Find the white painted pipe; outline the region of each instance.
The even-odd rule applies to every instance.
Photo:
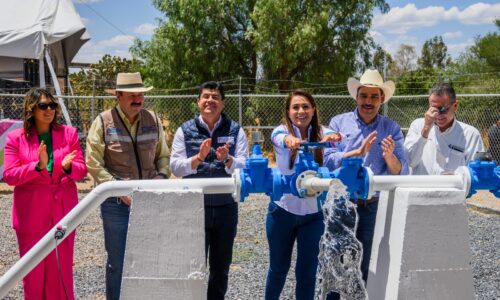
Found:
[[[62,239],[58,243],[62,242],[79,224],[106,199],[110,197],[116,197],[128,195],[137,190],[154,190],[158,191],[171,190],[201,190],[204,194],[227,193],[231,193],[237,202],[238,198],[240,187],[237,175],[232,178],[180,179],[158,180],[141,180],[119,181],[107,182],[99,185],[86,196],[35,245],[0,278],[0,299],[3,299],[11,289],[56,247],[54,236],[58,227],[66,228],[66,233]]]
[[[315,192],[313,193],[319,192],[328,191],[330,186],[333,181],[337,180],[339,179],[327,178],[309,177],[302,180],[301,187],[305,189],[309,192]]]
[[[432,189],[437,188],[456,188],[463,189],[463,177],[460,175],[426,175],[420,176],[416,175],[384,176],[380,175],[378,176],[373,176],[372,182],[374,191],[388,190],[392,190],[398,187],[407,187],[418,188],[423,187]]]
[[[396,176],[392,175],[380,175],[374,176],[370,169],[368,169],[369,185],[369,189],[368,193],[369,197],[373,195],[375,191],[392,190],[398,187],[425,188],[455,188],[463,190],[466,195],[469,191],[470,185],[470,175],[467,168],[461,168],[453,175],[400,175]],[[311,174],[307,174],[302,178],[299,176],[297,180],[297,188],[306,189],[311,196],[312,193],[328,191],[332,181],[337,179],[321,178],[317,178]]]

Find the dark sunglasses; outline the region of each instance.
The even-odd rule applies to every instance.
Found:
[[[51,102],[53,103],[38,103],[37,106],[40,110],[47,110],[49,108],[53,110],[56,110],[58,107],[58,103]]]
[[[443,106],[439,108],[438,109],[438,114],[445,114],[449,111],[450,107]]]

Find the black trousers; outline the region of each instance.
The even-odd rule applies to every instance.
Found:
[[[205,249],[209,264],[209,276],[207,296],[207,300],[223,300],[227,290],[229,269],[232,259],[232,250],[237,230],[238,216],[238,204],[235,202],[227,205],[212,207],[205,207]]]

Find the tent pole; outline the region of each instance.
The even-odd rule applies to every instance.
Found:
[[[45,88],[46,87],[45,76],[45,68],[44,61],[45,47],[39,60],[39,85],[41,88]]]
[[[61,109],[65,120],[67,125],[72,126],[72,124],[66,107],[64,103],[64,99],[62,97],[61,91],[59,83],[57,79],[57,76],[54,70],[48,49],[46,49],[45,52],[45,56],[49,70],[51,74],[52,80],[57,96],[59,99],[59,104],[61,105]]]

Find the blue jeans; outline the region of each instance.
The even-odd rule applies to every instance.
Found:
[[[376,218],[378,207],[378,202],[365,205],[358,205],[357,210],[358,215],[359,219],[356,234],[357,239],[362,243],[363,251],[363,255],[361,265],[362,277],[366,285],[369,270],[369,266],[372,247]],[[327,299],[330,300],[339,300],[341,296],[337,293],[329,293]]]
[[[270,253],[270,264],[266,281],[265,300],[278,299],[283,289],[288,271],[290,267],[293,248],[295,240],[297,240],[297,259],[295,271],[296,281],[295,299],[299,300],[310,299],[314,299],[314,295],[317,269],[318,264],[319,242],[324,230],[323,216],[323,212],[302,216],[296,215],[288,212],[277,205],[273,202],[270,202],[266,221],[266,230]]]
[[[117,197],[112,197],[105,200],[101,205],[101,215],[103,223],[105,246],[106,251],[108,255],[106,269],[106,299],[111,300],[116,300],[120,298],[120,294],[122,278],[124,258],[130,210],[129,206],[123,203]]]
[[[232,259],[233,244],[237,233],[238,213],[238,204],[234,202],[228,205],[211,207],[205,205],[205,249],[208,256],[209,264],[209,276],[207,294],[207,300],[223,300],[228,286],[228,278],[229,270]]]

